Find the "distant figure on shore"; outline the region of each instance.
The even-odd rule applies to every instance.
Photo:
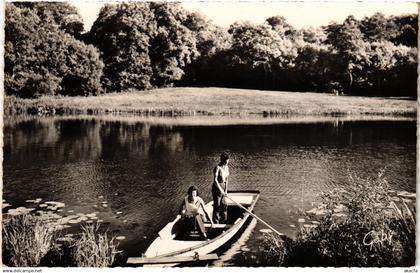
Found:
[[[207,240],[207,233],[206,235],[203,219],[206,216],[210,221],[213,227],[213,222],[211,218],[205,209],[205,205],[203,199],[198,196],[198,190],[196,186],[191,186],[188,190],[188,194],[185,198],[181,205],[180,209],[180,213],[183,217],[186,225],[186,230],[188,233],[192,231],[197,227],[202,236]],[[200,214],[204,213],[205,215]]]
[[[219,223],[220,221],[225,222],[227,221],[227,208],[226,201],[224,197],[227,193],[228,188],[229,166],[228,168],[229,159],[229,155],[225,152],[223,152],[220,157],[220,161],[214,169],[213,173],[213,177],[212,194],[214,203],[213,206],[213,223]]]

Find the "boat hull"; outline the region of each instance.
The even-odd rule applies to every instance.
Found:
[[[173,230],[174,225],[180,220],[177,219],[165,226],[159,233],[160,236],[156,238],[146,251],[143,257],[171,257],[188,256],[205,255],[214,252],[232,240],[247,223],[251,216],[245,211],[233,224],[219,235],[209,241],[196,241],[176,240]],[[245,206],[252,211],[259,197],[259,191],[229,191],[228,195],[237,202]],[[206,210],[212,209],[212,202],[209,202],[206,206]],[[155,264],[152,266],[173,266],[177,264],[167,264],[163,265]],[[233,201],[228,202],[228,206],[237,206]]]

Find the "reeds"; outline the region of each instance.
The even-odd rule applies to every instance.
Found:
[[[2,231],[3,241],[3,261],[8,265],[18,267],[27,267],[38,266],[44,255],[52,249],[55,238],[55,230],[37,217],[27,214],[23,214],[3,219],[3,227]]]
[[[378,267],[391,266],[411,266],[415,264],[415,207],[409,205],[405,199],[398,196],[390,188],[381,170],[376,178],[362,178],[355,175],[350,175],[349,184],[346,188],[338,188],[322,194],[319,209],[325,211],[323,216],[315,219],[320,223],[315,226],[301,226],[294,240],[286,244],[280,239],[270,238],[266,239],[272,249],[277,250],[278,261],[277,265],[294,266],[356,266],[363,267],[374,266]],[[285,247],[279,248],[280,243]]]
[[[57,229],[39,217],[29,214],[21,214],[3,219],[3,263],[8,266],[19,267],[30,267],[43,265],[54,266],[60,266],[67,265],[83,267],[108,267],[112,265],[118,252],[114,243],[115,238],[108,239],[107,233],[103,234],[99,233],[99,224],[86,225],[81,227],[81,231],[78,238],[72,243],[67,243],[58,248],[55,244],[56,240],[60,235]],[[69,257],[62,257],[66,253],[70,253]]]
[[[108,239],[107,233],[103,234],[99,233],[100,224],[94,224],[92,225],[88,225],[82,226],[82,231],[79,238],[74,242],[72,246],[71,253],[72,259],[75,265],[79,267],[109,267],[114,263],[117,252],[116,247],[118,247],[114,243],[115,238]]]

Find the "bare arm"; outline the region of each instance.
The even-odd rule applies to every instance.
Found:
[[[205,214],[207,218],[207,220],[208,218],[213,226],[213,222],[212,217],[210,217],[207,211],[206,211],[204,202],[201,198],[200,200],[200,204],[202,208],[202,209]]]
[[[228,190],[228,182],[229,178],[229,174],[228,172],[228,176],[226,178],[225,183],[226,185],[225,190],[225,194],[227,194]],[[228,171],[229,172],[229,168]]]
[[[219,184],[219,182],[217,180],[218,174],[220,170],[217,165],[214,170],[214,179],[213,183],[215,184],[219,191],[223,196],[224,192],[224,191]]]

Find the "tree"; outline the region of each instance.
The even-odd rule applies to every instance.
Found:
[[[250,65],[251,67],[255,67],[266,64],[266,65],[270,66],[274,65],[283,68],[287,68],[292,62],[297,53],[291,41],[282,37],[275,31],[266,25],[253,25],[249,23],[235,23],[229,28],[229,32],[232,34],[232,41],[233,61]]]
[[[67,33],[77,37],[80,37],[81,32],[83,32],[83,19],[79,14],[76,7],[64,2],[14,2],[14,5],[21,8],[28,8],[35,12],[36,15],[44,22],[49,22],[56,25],[59,29]]]
[[[159,3],[133,2],[114,5],[106,5],[101,11],[97,19],[94,23],[88,36],[88,41],[100,49],[105,63],[104,78],[107,88],[117,91],[125,90],[131,88],[141,90],[153,87],[168,86],[181,79],[184,67],[198,56],[195,35],[184,24],[187,19],[187,13],[177,3]]]
[[[376,87],[377,93],[381,93],[382,84],[384,80],[384,74],[389,71],[393,69],[397,64],[398,60],[396,59],[398,58],[397,54],[401,55],[400,58],[407,54],[407,52],[403,46],[396,46],[392,43],[388,41],[383,41],[379,42],[373,42],[370,46],[371,48],[369,54],[370,66],[369,64],[370,71],[374,76],[375,80],[371,81]]]
[[[289,35],[293,34],[295,31],[295,30],[291,25],[287,23],[285,18],[282,16],[273,16],[268,18],[267,18],[265,22],[274,30],[279,33],[279,35],[283,37]]]
[[[152,84],[156,86],[168,86],[181,79],[184,73],[183,68],[199,56],[196,46],[196,38],[194,33],[189,29],[185,25],[188,18],[187,13],[178,3],[164,3],[152,2],[150,4],[157,26],[156,35],[152,37],[150,47],[150,56],[152,63],[153,75],[152,80]]]
[[[87,41],[100,49],[102,58],[105,64],[103,81],[106,88],[110,91],[120,91],[132,88],[143,90],[151,87],[150,81],[153,73],[149,53],[150,36],[156,32],[156,24],[153,20],[154,16],[149,7],[149,3],[122,3],[117,5],[106,5],[102,8],[87,37]]]
[[[327,41],[337,53],[338,61],[341,65],[344,72],[348,78],[347,92],[351,94],[354,80],[354,74],[363,69],[363,67],[369,63],[368,52],[369,48],[369,44],[363,40],[363,35],[359,28],[360,24],[353,16],[349,16],[342,24],[337,24],[335,23],[328,25],[326,29],[327,33]]]
[[[411,47],[417,47],[418,20],[418,16],[415,14],[411,15],[405,15],[393,17],[393,20],[396,26],[398,31],[396,35],[392,41],[397,44],[399,44]]]
[[[229,49],[231,45],[231,37],[226,30],[213,24],[201,14],[194,12],[187,14],[187,18],[184,24],[195,36],[198,55],[190,64],[185,67],[184,71],[184,75],[180,84],[185,85],[223,85],[223,73],[226,62],[224,62],[224,52]]]
[[[102,71],[103,65],[99,58],[97,50],[77,40],[72,36],[59,29],[57,25],[48,20],[51,17],[40,18],[33,9],[25,7],[18,8],[13,4],[6,4],[5,33],[5,89],[7,94],[13,94],[23,97],[31,97],[46,94],[55,95],[59,94],[72,95],[81,95],[96,94],[102,91],[99,82]]]
[[[302,29],[301,31],[303,40],[307,43],[309,43],[321,45],[325,43],[327,38],[327,36],[323,28],[320,27],[316,28],[315,28],[311,26],[307,29]]]
[[[209,58],[213,56],[220,51],[228,49],[231,45],[231,37],[226,30],[218,26],[213,24],[202,15],[196,12],[186,14],[188,15],[184,25],[196,35],[196,42],[197,50],[201,59],[205,59]]]
[[[386,17],[381,13],[376,13],[370,17],[365,17],[360,23],[360,29],[363,34],[365,39],[371,42],[378,41],[386,41],[391,40],[395,38],[398,30],[396,25],[392,19]]]

